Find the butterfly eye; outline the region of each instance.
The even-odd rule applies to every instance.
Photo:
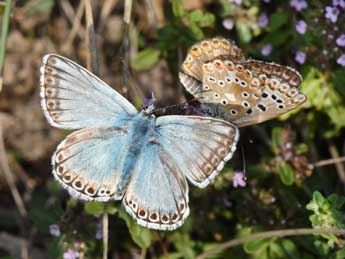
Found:
[[[227,105],[228,104],[228,100],[227,99],[223,99],[222,102],[223,105]]]

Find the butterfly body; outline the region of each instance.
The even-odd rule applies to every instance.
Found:
[[[162,230],[173,230],[182,225],[189,213],[188,181],[202,189],[212,182],[235,152],[239,134],[237,127],[230,123],[221,120],[196,116],[181,116],[175,115],[155,117],[152,106],[139,112],[134,106],[100,79],[72,61],[57,55],[51,54],[44,57],[41,69],[41,106],[50,125],[60,128],[77,130],[65,138],[58,146],[52,158],[53,174],[57,181],[76,198],[89,201],[100,201],[121,200],[126,210],[140,225],[150,228]]]

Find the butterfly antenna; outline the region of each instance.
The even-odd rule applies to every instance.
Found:
[[[121,63],[122,61],[123,67],[123,80],[124,90],[127,98],[128,92],[129,85],[130,87],[135,89],[136,93],[139,97],[139,98],[143,99],[142,93],[140,92],[138,87],[130,72],[129,66],[125,59],[121,57],[120,58]]]

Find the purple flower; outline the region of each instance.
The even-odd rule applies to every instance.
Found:
[[[265,44],[261,49],[261,54],[264,56],[269,56],[272,52],[273,49],[271,44]]]
[[[242,0],[229,0],[232,2],[238,5],[241,5],[242,4]]]
[[[307,25],[305,21],[301,20],[297,22],[296,26],[296,30],[298,33],[303,35],[303,33],[304,35],[307,29]]]
[[[343,54],[337,59],[337,63],[343,67],[345,67],[345,54]]]
[[[341,34],[340,37],[337,38],[336,43],[338,46],[344,47],[345,45],[345,34]]]
[[[337,21],[339,13],[339,11],[337,7],[326,6],[325,9],[326,12],[325,17],[331,21],[333,23],[335,23]]]
[[[258,24],[261,28],[265,28],[268,24],[269,23],[269,19],[267,15],[264,13],[262,13],[258,18]]]
[[[69,249],[68,251],[64,252],[63,257],[63,259],[75,259],[79,258],[80,255],[79,252],[75,251],[76,250]]]
[[[237,188],[237,187],[241,186],[239,187],[244,187],[246,186],[245,177],[243,172],[235,172],[233,179],[233,187]]]
[[[342,8],[345,8],[345,0],[333,0],[333,6],[336,6],[334,7],[338,6]]]
[[[297,51],[295,57],[295,61],[299,63],[300,64],[304,64],[306,60],[306,55],[305,53],[301,51]]]
[[[61,235],[61,234],[60,230],[59,225],[55,224],[53,224],[49,226],[49,231],[52,236],[56,236],[57,237]]]
[[[263,2],[268,3],[271,1],[269,0],[263,0]]]
[[[290,2],[290,6],[295,9],[295,10],[299,12],[303,10],[304,8],[305,10],[308,6],[307,2],[304,0],[291,0]]]
[[[102,221],[96,224],[96,232],[95,237],[97,240],[101,240],[103,237],[103,223]]]
[[[234,21],[232,19],[228,18],[226,19],[224,19],[222,25],[223,23],[224,28],[228,30],[232,30],[234,26]]]

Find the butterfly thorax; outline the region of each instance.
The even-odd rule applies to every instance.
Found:
[[[148,109],[144,109],[134,117],[129,125],[128,139],[129,147],[130,152],[136,154],[141,151],[140,150],[142,146],[143,145],[146,144],[149,135],[152,135],[154,130],[154,124],[155,120],[154,115],[152,115]],[[142,145],[141,145],[138,143],[142,143]]]

